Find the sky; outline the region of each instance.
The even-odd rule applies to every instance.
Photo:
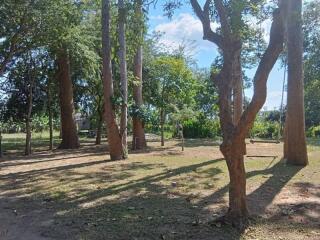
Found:
[[[191,6],[187,5],[176,11],[172,19],[168,19],[163,13],[162,8],[163,0],[159,0],[157,5],[155,7],[151,6],[149,10],[149,32],[157,31],[162,33],[163,35],[159,43],[160,44],[168,49],[174,49],[184,42],[194,42],[193,56],[199,67],[208,69],[217,55],[217,47],[212,43],[202,39],[203,34],[201,22],[198,19],[193,12]],[[279,109],[281,102],[283,80],[284,70],[281,68],[280,63],[277,63],[270,74],[268,82],[268,89],[267,100],[264,109],[272,110],[275,109]],[[266,22],[262,25],[266,32],[268,32],[271,22]],[[246,97],[251,97],[253,93],[253,89],[247,89],[245,92]],[[254,76],[255,68],[246,72],[247,75],[251,78]],[[264,38],[268,39],[268,34],[266,33]],[[216,24],[212,23],[213,30]],[[286,93],[284,97],[286,98]]]

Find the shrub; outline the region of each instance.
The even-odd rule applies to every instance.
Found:
[[[267,121],[263,122],[262,121],[259,121],[255,122],[254,126],[251,131],[251,137],[261,138],[265,138],[269,139],[273,138],[273,139],[278,137],[279,131],[279,123],[275,122],[271,122]]]
[[[308,129],[307,134],[308,137],[320,137],[320,125],[318,126],[313,126]]]
[[[219,122],[216,120],[188,120],[183,122],[183,129],[184,137],[187,138],[213,138],[221,135],[221,131]]]

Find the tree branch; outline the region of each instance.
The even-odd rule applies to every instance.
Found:
[[[253,125],[256,115],[263,106],[266,100],[267,94],[267,81],[270,73],[278,58],[280,54],[283,50],[283,46],[285,38],[285,28],[286,8],[286,4],[280,4],[280,8],[276,9],[273,15],[273,21],[270,33],[270,41],[268,46],[262,58],[254,77],[254,94],[252,100],[249,105],[245,112],[244,112],[238,125],[236,128],[235,135],[241,137],[239,138],[244,138]]]
[[[226,8],[223,3],[222,0],[214,0],[215,5],[218,13],[221,25],[221,29],[224,37],[228,39],[229,41],[231,38],[232,33],[231,29],[230,24],[229,24],[227,15]]]
[[[203,11],[197,0],[190,0],[190,2],[194,11],[201,22],[203,27],[203,39],[215,43],[219,48],[223,49],[223,40],[221,36],[217,33],[212,30],[210,23],[209,9],[210,5],[210,0],[206,0]]]

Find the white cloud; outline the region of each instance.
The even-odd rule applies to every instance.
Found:
[[[163,35],[160,41],[160,44],[171,50],[177,49],[182,43],[189,42],[194,42],[196,47],[195,52],[213,50],[217,48],[213,43],[203,40],[203,32],[202,25],[200,20],[188,13],[182,13],[175,18],[170,22],[159,24],[153,29],[158,32],[162,32]],[[212,24],[212,27],[215,28],[215,24]]]
[[[153,15],[149,16],[150,21],[151,20],[155,20],[158,21],[166,19],[165,18],[165,17],[161,15]]]

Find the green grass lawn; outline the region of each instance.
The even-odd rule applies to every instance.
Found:
[[[25,133],[16,133],[14,134],[2,134],[2,148],[4,153],[16,153],[20,154],[24,152],[25,144]],[[47,150],[49,147],[49,132],[39,132],[35,133],[32,133],[32,147],[33,151],[38,151]],[[53,141],[55,149],[59,144],[61,140],[59,137],[59,132],[54,132],[54,134]],[[91,142],[95,141],[91,138],[88,138],[84,135],[80,135],[80,140],[84,143],[89,142],[87,141]]]

